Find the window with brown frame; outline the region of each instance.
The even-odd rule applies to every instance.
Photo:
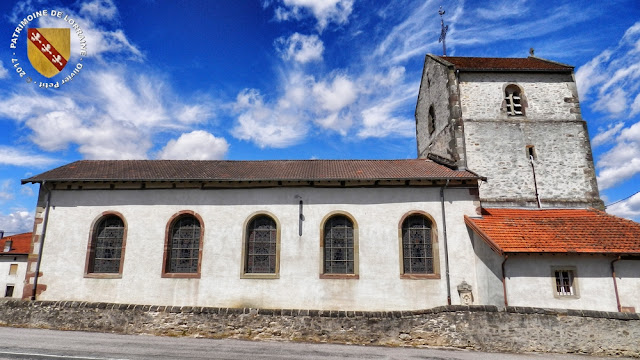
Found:
[[[107,215],[98,222],[92,236],[88,268],[88,273],[95,273],[116,274],[120,272],[123,246],[123,242],[125,231],[125,226],[123,220],[119,217],[115,215]]]
[[[249,222],[246,230],[245,249],[245,273],[275,274],[277,271],[277,225],[274,219],[266,215],[259,215]]]
[[[199,273],[199,261],[201,234],[201,226],[200,222],[195,216],[186,214],[178,217],[174,220],[170,226],[165,268],[165,273]]]
[[[402,248],[403,274],[435,274],[434,248],[432,237],[432,226],[431,222],[425,215],[415,214],[406,218],[402,224]]]
[[[355,251],[354,228],[353,222],[347,217],[343,215],[336,215],[326,220],[324,227],[324,233],[323,246],[324,252],[323,257],[324,259],[323,274],[355,274]]]

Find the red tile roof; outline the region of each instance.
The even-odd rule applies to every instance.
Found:
[[[228,181],[278,181],[367,180],[456,179],[479,179],[478,175],[468,171],[456,171],[426,159],[408,159],[406,160],[284,160],[262,161],[203,161],[181,160],[87,160],[71,163],[24,180],[23,183],[49,181]]]
[[[470,57],[443,57],[435,56],[433,57],[454,65],[458,70],[465,71],[534,71],[571,72],[574,68],[571,66],[539,58],[535,57],[521,58],[492,58]]]
[[[465,216],[465,223],[490,245],[498,254],[513,253],[578,253],[635,255],[640,254],[640,224],[632,221],[617,217],[595,209],[495,209],[483,209],[482,218],[472,218]]]
[[[32,238],[32,233],[30,232],[28,233],[18,234],[10,236],[6,236],[0,240],[0,255],[7,254],[28,254],[30,251],[31,242]],[[10,251],[4,252],[6,241],[11,241],[11,247]]]

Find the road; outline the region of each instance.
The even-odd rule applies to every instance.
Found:
[[[280,342],[261,342],[226,339],[213,339],[162,337],[142,335],[127,335],[5,327],[0,329],[0,359],[70,360],[159,359],[218,359],[241,360],[258,358],[263,359],[384,359],[463,360],[467,359],[498,360],[544,360],[548,359],[569,360],[587,360],[601,358],[575,355],[525,354],[502,354],[455,350],[366,346]]]

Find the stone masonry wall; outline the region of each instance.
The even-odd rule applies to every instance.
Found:
[[[184,336],[262,340],[322,342],[369,345],[402,346],[438,346],[502,352],[547,352],[640,357],[640,314],[510,307],[502,310],[492,306],[448,306],[419,311],[372,312],[193,307],[180,307],[102,303],[5,300],[0,303],[0,325],[7,326],[171,336]]]
[[[468,120],[465,124],[465,135],[467,139],[467,152],[469,169],[487,177],[487,183],[480,185],[480,197],[483,202],[510,202],[514,205],[524,206],[528,204],[535,204],[535,190],[532,171],[527,152],[527,146],[534,146],[536,155],[535,166],[538,190],[543,207],[556,206],[566,207],[585,206],[601,207],[586,127],[584,121],[566,122],[543,121],[537,122],[513,121],[474,121]]]
[[[429,156],[435,156],[438,160],[461,169],[465,169],[466,163],[464,149],[463,128],[459,96],[458,80],[454,70],[430,55],[426,55],[425,61],[415,113],[418,154],[418,158],[425,158]],[[433,133],[429,132],[428,126],[429,110],[433,105],[435,120],[435,127]]]

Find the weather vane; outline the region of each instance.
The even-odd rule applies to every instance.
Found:
[[[442,42],[443,46],[443,56],[446,56],[446,36],[448,29],[448,25],[444,26],[443,16],[446,12],[442,9],[441,5],[438,12],[441,18],[441,34],[438,42]]]

